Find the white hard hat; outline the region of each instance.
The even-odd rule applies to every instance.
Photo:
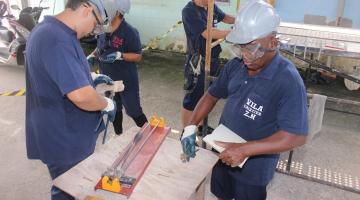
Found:
[[[125,13],[129,13],[131,6],[130,0],[116,0],[119,2],[118,5],[118,11],[123,15],[125,15]]]
[[[121,13],[123,16],[125,13],[129,13],[130,7],[130,0],[102,0],[103,3],[109,19],[110,19],[111,22],[111,18],[112,19],[119,13]]]
[[[103,21],[107,18],[106,12],[103,4],[101,0],[89,0],[89,2],[96,6],[100,14]]]
[[[103,16],[103,11],[106,16],[106,20],[107,18],[110,22],[118,13],[121,13],[123,16],[125,13],[129,13],[129,12],[131,5],[130,0],[88,0],[92,3],[96,5],[99,10],[101,15]]]
[[[246,44],[259,38],[265,37],[266,36],[273,32],[276,32],[278,27],[280,23],[280,18],[278,14],[272,6],[268,3],[262,0],[249,0],[240,10],[237,14],[235,22],[234,29],[230,32],[226,38],[227,41],[232,43],[239,44]]]
[[[110,32],[111,30],[111,22],[120,12],[123,16],[125,13],[129,13],[130,8],[131,4],[130,5],[130,0],[89,0],[89,2],[97,6],[101,16],[104,23],[100,26],[97,26],[94,32],[96,35],[101,34],[104,32]]]

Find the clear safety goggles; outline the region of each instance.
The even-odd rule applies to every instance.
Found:
[[[232,44],[231,47],[231,52],[232,52],[234,56],[248,60],[249,62],[253,62],[263,57],[265,53],[272,50],[264,48],[258,43],[251,43],[247,44]]]
[[[111,32],[111,20],[108,19],[110,18],[105,17],[104,21],[102,23],[99,19],[96,14],[94,10],[93,9],[92,13],[95,18],[97,23],[94,29],[91,34],[94,35],[100,35],[104,33]]]
[[[91,34],[94,35],[98,35],[102,34],[106,32],[109,32],[109,28],[111,31],[111,26],[110,21],[107,16],[106,12],[105,11],[105,16],[101,16],[101,20],[102,18],[103,20],[102,22],[96,13],[95,10],[92,10],[92,15],[93,15],[95,19],[97,24],[96,25],[94,29]],[[91,6],[88,2],[86,5],[87,6]]]
[[[242,58],[248,62],[254,62],[259,59],[261,58],[268,52],[276,51],[278,47],[273,48],[273,49],[262,47],[261,44],[256,42],[256,40],[246,44],[232,44],[230,49],[234,56],[241,58]],[[274,35],[272,34],[276,34],[276,32],[274,32],[264,37],[264,38]]]
[[[105,23],[98,23],[97,21],[97,24],[92,32],[92,35],[100,35],[104,33],[111,32],[111,25],[108,19],[107,19],[103,22]]]

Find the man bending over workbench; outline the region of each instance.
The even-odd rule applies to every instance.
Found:
[[[38,159],[47,165],[51,178],[54,179],[93,153],[98,135],[104,128],[101,115],[108,114],[109,119],[113,121],[116,113],[116,106],[112,100],[98,95],[94,88],[99,83],[113,84],[109,77],[99,74],[90,74],[90,68],[80,44],[79,39],[95,31],[100,33],[103,28],[106,17],[104,5],[115,0],[68,0],[64,11],[55,16],[46,16],[44,21],[35,27],[30,36],[27,45],[26,54],[26,141],[27,155],[29,159]],[[74,199],[69,195],[53,186],[51,190],[51,199],[56,200]]]

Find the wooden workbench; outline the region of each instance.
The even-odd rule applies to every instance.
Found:
[[[182,163],[179,156],[182,152],[181,143],[177,140],[170,138],[166,138],[138,184],[129,199],[146,200],[163,200],[203,199],[204,181],[206,177],[210,173],[218,158],[216,155],[209,151],[201,149],[197,152],[197,157],[188,163]],[[136,132],[140,129],[132,128],[125,133],[102,146],[93,154],[83,161],[65,173],[54,180],[54,185],[64,191],[68,193],[77,199],[83,200],[90,196],[99,198],[104,200],[127,199],[124,196],[109,192],[99,190],[95,191],[94,187],[99,180],[102,174],[113,162],[119,154],[131,140]]]

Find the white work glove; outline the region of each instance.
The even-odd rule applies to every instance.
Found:
[[[92,79],[94,83],[95,87],[99,84],[104,83],[107,85],[112,85],[114,84],[112,79],[108,76],[103,74],[97,74],[94,72],[92,72],[91,75]]]
[[[112,100],[112,99],[105,97],[103,98],[105,98],[107,102],[107,106],[103,109],[102,110],[102,114],[108,114],[108,119],[112,122],[114,122],[116,114],[116,105],[115,101]]]
[[[100,55],[99,59],[101,62],[110,64],[115,62],[117,60],[123,60],[123,54],[121,52],[117,51],[118,52],[114,52],[107,55],[101,56]]]

